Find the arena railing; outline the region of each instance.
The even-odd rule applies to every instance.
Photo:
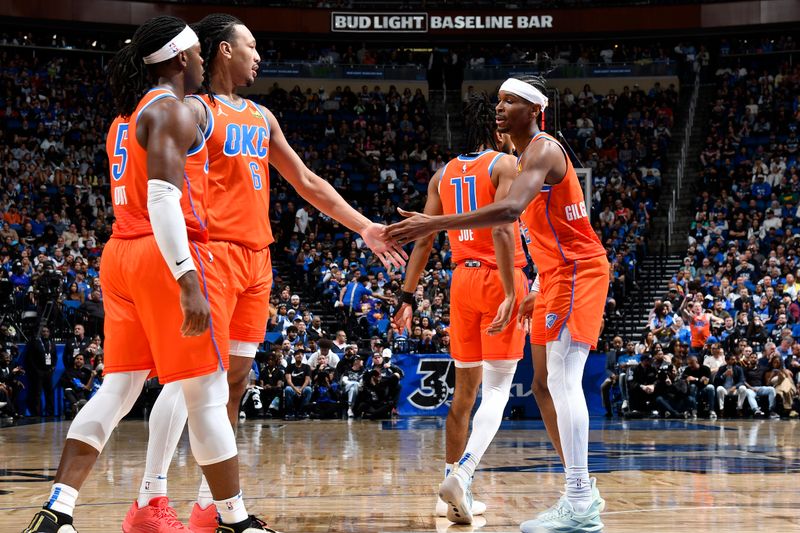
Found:
[[[630,77],[667,76],[676,75],[678,71],[678,62],[640,64],[635,62],[572,64],[553,65],[545,61],[533,61],[526,63],[499,65],[485,65],[478,68],[466,68],[464,74],[464,80],[489,80],[528,75],[544,75],[548,78],[616,77]]]
[[[678,201],[681,197],[684,177],[691,138],[691,134],[694,124],[697,103],[699,95],[700,79],[700,75],[698,71],[694,78],[692,93],[690,98],[686,122],[680,152],[680,156],[676,168],[676,178],[672,190],[672,197],[668,213],[668,220],[667,243],[668,249],[671,249],[673,232],[675,228],[675,224],[677,215]]]

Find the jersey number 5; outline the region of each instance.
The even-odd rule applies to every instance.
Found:
[[[259,174],[260,170],[258,163],[251,161],[249,164],[249,169],[250,167],[253,182],[254,190],[261,190],[263,186],[262,176]]]
[[[477,209],[476,187],[476,176],[468,176],[451,178],[451,183],[455,188],[455,205],[457,214],[461,214],[464,212],[463,197],[463,187],[465,183],[467,185],[468,201],[468,208],[466,211],[473,211]]]
[[[126,143],[128,136],[129,123],[119,123],[116,135],[116,141],[113,154],[114,158],[120,158],[119,161],[114,163],[111,168],[112,178],[117,181],[121,179],[125,171],[127,163],[127,150]]]

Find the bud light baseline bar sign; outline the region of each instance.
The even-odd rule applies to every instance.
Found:
[[[331,32],[411,33],[446,32],[450,30],[522,30],[553,29],[554,16],[550,15],[435,15],[424,12],[408,13],[331,12]]]

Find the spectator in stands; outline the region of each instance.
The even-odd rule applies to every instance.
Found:
[[[344,352],[347,346],[347,335],[344,330],[340,330],[336,332],[336,336],[334,340],[333,345],[331,349],[334,353],[341,356]]]
[[[641,356],[640,364],[633,369],[633,377],[628,389],[630,397],[630,406],[633,411],[650,412],[654,410],[653,403],[655,399],[655,386],[658,375],[658,370],[653,363],[653,359],[650,353],[645,352]]]
[[[763,416],[764,414],[757,402],[757,397],[764,396],[768,397],[768,414],[769,418],[774,419],[780,418],[775,409],[776,392],[774,387],[766,384],[765,379],[766,368],[760,367],[757,363],[757,357],[750,347],[750,351],[746,353],[743,359],[743,366],[746,386],[745,397],[749,405],[754,416]]]
[[[309,415],[307,410],[311,397],[313,391],[311,387],[311,369],[308,364],[304,363],[305,350],[302,346],[298,346],[293,353],[293,362],[286,368],[284,377],[286,385],[284,392],[285,420],[291,420],[308,418]]]
[[[90,335],[98,334],[103,336],[103,324],[105,315],[103,305],[101,291],[96,289],[91,292],[90,298],[82,303],[78,309],[87,315],[87,333]]]
[[[693,418],[697,416],[697,406],[703,406],[708,412],[710,418],[716,419],[717,415],[715,411],[715,388],[712,382],[712,376],[710,368],[705,365],[700,365],[697,355],[689,355],[687,359],[687,366],[683,372],[682,379],[684,379],[689,386],[688,395],[694,399],[692,413]]]
[[[720,344],[715,342],[711,344],[708,355],[706,355],[703,361],[703,366],[709,367],[711,374],[711,379],[713,380],[719,368],[725,365],[726,357],[725,352]]]
[[[277,352],[273,351],[268,354],[266,364],[260,369],[258,383],[262,390],[261,395],[262,404],[267,406],[268,412],[272,417],[280,410],[280,401],[283,395],[285,386],[285,370],[280,363],[280,356]]]
[[[351,370],[352,364],[357,356],[357,345],[348,345],[345,350],[336,366],[336,373],[337,379],[341,379],[343,375]],[[331,354],[335,353],[331,349]]]
[[[724,413],[724,402],[726,397],[737,397],[737,414],[740,414],[746,395],[747,387],[745,383],[745,377],[743,369],[738,363],[737,357],[733,354],[726,355],[726,364],[720,367],[714,378],[714,384],[716,388],[718,407],[720,413]]]
[[[21,367],[12,363],[11,355],[8,349],[3,349],[0,353],[0,405],[0,412],[12,417],[17,417],[15,405],[18,392],[23,388],[22,384],[19,380],[26,371]]]
[[[353,355],[352,359],[346,355],[342,362],[352,360],[350,369],[344,372],[341,377],[341,383],[347,396],[348,404],[348,417],[352,418],[356,415],[354,409],[360,392],[363,386],[363,379],[365,373],[364,362],[360,357]]]
[[[798,395],[798,389],[794,382],[793,376],[791,372],[783,366],[783,362],[779,355],[773,355],[769,360],[769,366],[764,376],[764,381],[774,388],[779,401],[777,407],[787,414],[793,409],[793,405]],[[797,409],[794,414],[798,414]]]
[[[321,318],[318,316],[314,316],[311,321],[311,325],[308,330],[309,339],[319,341],[322,339],[327,339],[329,333],[323,328]]]
[[[699,353],[705,345],[707,340],[711,335],[711,329],[712,325],[723,325],[725,321],[716,317],[703,308],[701,301],[696,300],[692,302],[690,308],[690,296],[686,296],[680,310],[683,314],[685,319],[691,330],[691,344],[690,353]],[[702,300],[702,295],[698,292],[697,294]]]
[[[69,405],[69,412],[72,417],[86,404],[93,394],[95,390],[95,379],[97,372],[88,368],[84,364],[84,360],[83,355],[79,354],[73,358],[71,367],[67,368],[61,376],[60,383],[64,390],[64,396]]]
[[[605,411],[605,415],[608,419],[613,416],[610,395],[611,388],[618,382],[618,368],[617,361],[620,356],[624,353],[623,348],[623,339],[619,336],[615,336],[613,340],[610,348],[606,353],[606,369],[605,367],[606,378],[601,386],[601,394]]]
[[[670,364],[659,370],[655,387],[655,399],[654,404],[664,417],[689,417],[691,413],[695,409],[694,396],[689,394],[689,387],[687,382],[678,378],[677,370],[674,365]]]
[[[308,363],[312,369],[317,367],[319,357],[325,357],[329,366],[335,369],[338,365],[340,361],[340,357],[332,350],[333,343],[330,339],[319,339],[318,346],[319,349],[308,358]]]
[[[339,418],[341,411],[341,405],[342,395],[339,384],[335,379],[335,370],[329,367],[326,367],[318,371],[314,380],[314,384],[312,396],[315,417],[323,419],[328,418]]]
[[[370,419],[378,419],[389,418],[396,407],[392,390],[398,387],[397,383],[399,379],[394,373],[391,378],[387,380],[382,379],[381,372],[377,369],[373,369],[364,376],[362,389],[359,393],[356,404],[355,415]]]
[[[28,405],[31,412],[37,416],[54,416],[54,399],[53,376],[57,361],[56,344],[50,337],[50,329],[44,325],[36,337],[31,339],[25,349],[25,367],[28,380]],[[45,406],[43,411],[41,404],[41,396],[44,392]]]
[[[73,331],[73,335],[67,339],[64,349],[62,358],[65,369],[72,368],[74,358],[79,354],[83,353],[92,341],[91,339],[85,335],[85,329],[83,324],[75,324]]]

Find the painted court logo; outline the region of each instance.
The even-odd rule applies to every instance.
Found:
[[[546,324],[545,324],[547,329],[551,329],[555,323],[558,319],[558,315],[554,313],[548,313],[545,318],[546,318]]]

